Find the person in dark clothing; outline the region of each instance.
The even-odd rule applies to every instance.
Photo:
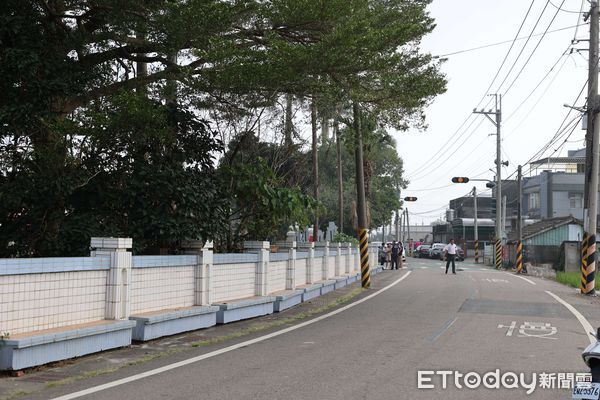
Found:
[[[401,249],[400,244],[395,241],[393,241],[391,250],[392,262],[391,267],[392,271],[394,269],[398,270],[398,260],[400,256]]]
[[[444,252],[447,260],[446,265],[446,273],[447,275],[450,263],[452,263],[452,273],[456,275],[455,266],[455,260],[457,252],[457,247],[454,242],[454,239],[450,239],[450,241],[448,245],[444,248]]]

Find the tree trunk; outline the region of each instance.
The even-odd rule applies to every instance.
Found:
[[[338,192],[339,219],[339,227],[338,231],[343,233],[344,215],[343,186],[342,156],[341,155],[341,141],[339,135],[339,124],[336,118],[334,122],[334,132],[336,143],[337,165]]]
[[[285,120],[284,125],[284,144],[286,148],[290,148],[293,144],[292,134],[293,134],[292,108],[293,103],[293,99],[291,94],[286,94],[285,100],[286,100]]]
[[[317,143],[318,139],[317,134],[317,113],[316,106],[314,98],[311,103],[311,117],[312,139],[312,151],[313,173],[314,196],[315,200],[319,201],[319,179],[318,156],[318,148]],[[315,212],[315,220],[313,230],[313,240],[318,241],[319,218],[318,209]]]

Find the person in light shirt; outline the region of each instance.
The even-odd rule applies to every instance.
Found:
[[[455,243],[454,244],[454,239],[450,239],[449,243],[445,246],[444,250],[444,254],[446,258],[447,262],[446,263],[446,273],[447,275],[450,263],[451,262],[452,264],[452,273],[456,275],[455,266],[455,260],[457,252],[457,247]]]

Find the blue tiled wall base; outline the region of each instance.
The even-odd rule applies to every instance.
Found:
[[[7,339],[0,343],[0,370],[17,370],[61,360],[68,359],[115,348],[131,345],[132,329],[135,325],[134,321],[116,321],[112,323],[55,333],[29,337],[21,339]]]
[[[297,290],[290,293],[281,296],[277,296],[274,305],[274,311],[279,312],[292,307],[302,302],[303,291]]]
[[[137,323],[133,331],[133,340],[145,341],[189,331],[210,327],[216,325],[216,318],[219,307],[213,306],[208,307],[195,307],[190,309],[173,311],[150,316],[132,316],[129,318]]]
[[[347,284],[351,284],[357,281],[357,275],[351,275],[347,277]]]
[[[214,304],[220,307],[220,309],[217,313],[217,324],[223,324],[255,317],[274,313],[274,306],[275,298],[268,296],[257,300],[241,301],[233,303],[221,304]]]
[[[345,287],[348,283],[348,278],[346,277],[342,277],[344,278],[337,278],[335,282],[335,288],[336,290],[340,288]]]
[[[315,284],[309,287],[305,288],[304,287],[304,292],[302,295],[302,302],[305,302],[309,300],[317,297],[321,295],[321,290],[322,284]]]
[[[335,288],[336,281],[334,280],[329,280],[324,282],[322,287],[321,288],[321,295],[323,295],[330,292],[334,290]]]

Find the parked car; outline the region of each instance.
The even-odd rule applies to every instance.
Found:
[[[415,251],[416,256],[419,258],[428,258],[429,256],[429,251],[431,248],[431,246],[429,245],[424,244],[419,246],[418,246],[416,250]]]
[[[464,257],[465,258],[463,249],[459,246],[457,246],[457,252],[456,261],[464,261]],[[443,248],[442,246],[439,256],[440,261],[441,260],[444,260],[444,250],[445,244]],[[431,257],[434,258],[438,258],[436,257]]]
[[[463,250],[460,246],[457,246],[457,258],[455,258],[459,261],[464,261],[465,255],[465,254]]]
[[[441,259],[443,256],[443,250],[446,245],[443,243],[434,243],[429,250],[429,258],[436,259]]]

